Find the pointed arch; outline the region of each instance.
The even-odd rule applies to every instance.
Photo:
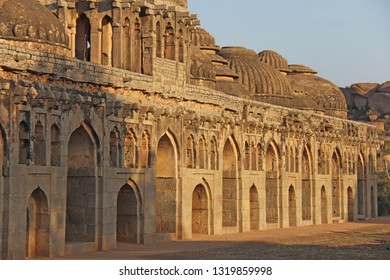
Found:
[[[135,134],[133,130],[131,129],[126,133],[125,140],[125,167],[128,168],[136,168],[137,156],[137,139]]]
[[[255,142],[251,142],[251,167],[250,169],[255,171],[256,169],[257,171],[257,154],[256,147],[254,143]]]
[[[295,190],[292,184],[289,188],[288,192],[289,194],[289,226],[296,226],[297,224],[297,212],[296,197]]]
[[[67,180],[66,203],[66,217],[65,242],[91,242],[95,241],[96,223],[96,201],[97,187],[96,168],[99,164],[99,142],[95,131],[85,123],[83,123],[71,133],[68,143],[68,169]]]
[[[137,185],[133,181],[129,180],[126,184],[122,186],[118,193],[117,198],[117,211],[116,232],[117,242],[136,243],[141,243],[142,235],[142,201],[140,192]]]
[[[278,199],[279,193],[278,189],[279,185],[278,178],[279,155],[277,145],[272,141],[267,145],[266,156],[266,216],[266,222],[271,224],[272,223],[278,223],[279,215],[279,204]]]
[[[165,43],[165,52],[164,50],[165,55],[165,59],[175,60],[175,33],[174,28],[173,28],[171,23],[169,22],[166,27],[165,32],[165,38],[166,36]]]
[[[325,186],[322,186],[321,191],[321,223],[323,224],[327,224],[328,222],[328,202],[326,190]]]
[[[127,17],[125,17],[123,27],[123,68],[127,70],[131,70],[131,53],[132,49],[131,38],[131,32],[130,19]]]
[[[42,256],[49,257],[50,250],[49,249],[50,223],[50,217],[48,201],[46,196],[44,192],[38,187],[32,193],[29,198],[27,211],[26,218],[26,253],[27,257]]]
[[[178,151],[175,139],[170,132],[165,132],[158,141],[156,157],[156,233],[176,233],[177,231],[177,186],[177,169],[179,157],[178,156]],[[167,164],[168,161],[171,164]]]
[[[145,130],[142,134],[141,141],[141,155],[140,160],[141,168],[148,168],[150,165],[150,153],[151,149],[150,144],[150,136],[148,132],[148,131]]]
[[[258,192],[257,187],[253,184],[249,191],[250,203],[250,230],[259,230],[260,211],[259,200]]]
[[[340,153],[338,149],[336,148],[332,156],[332,213],[334,218],[340,218],[341,216],[341,184],[340,180],[341,180],[342,161]]]
[[[246,140],[245,142],[245,152],[244,169],[246,170],[250,170],[250,147],[248,142]]]
[[[184,63],[184,49],[185,45],[183,29],[179,29],[179,34],[178,32],[179,38],[179,62]]]
[[[34,146],[33,144],[34,150],[34,163],[35,165],[44,166],[46,165],[46,146],[45,135],[45,131],[44,127],[40,121],[38,121],[35,126],[34,133]]]
[[[195,168],[196,166],[196,157],[195,144],[195,140],[193,135],[191,134],[187,137],[186,144],[186,167],[189,168]]]
[[[237,202],[238,192],[238,184],[237,180],[238,170],[238,159],[237,155],[238,153],[234,142],[234,138],[230,137],[226,140],[223,151],[223,170],[222,193],[222,227],[236,226],[238,219],[237,214],[238,206]]]
[[[206,144],[205,137],[202,135],[199,140],[198,145],[198,154],[199,160],[198,158],[199,167],[200,169],[204,169],[206,168],[207,156],[207,148]]]
[[[90,33],[91,28],[90,23],[90,21],[87,16],[83,13],[77,18],[76,23],[76,30],[75,51],[75,57],[81,60],[90,61],[91,46]]]
[[[218,168],[218,146],[217,141],[215,137],[216,136],[212,136],[210,142],[210,169],[213,170],[217,170]]]
[[[162,32],[161,23],[159,19],[156,24],[156,56],[160,58],[162,58]]]
[[[357,196],[358,212],[358,216],[364,216],[365,212],[364,210],[365,200],[365,187],[366,183],[365,168],[364,158],[361,152],[358,156],[357,171]]]
[[[142,57],[142,44],[141,23],[139,19],[140,18],[135,18],[135,20],[132,32],[134,37],[133,39],[132,58],[132,66],[131,70],[134,72],[141,73]]]
[[[107,15],[105,16],[104,16],[101,22],[101,63],[102,65],[113,66],[113,59],[112,61],[113,55],[113,39],[112,18]]]
[[[313,194],[312,187],[313,184],[312,179],[312,164],[310,146],[305,146],[302,154],[301,161],[302,170],[301,175],[302,173],[302,220],[311,220],[312,216],[312,198]]]
[[[205,234],[209,234],[209,225],[210,223],[209,218],[210,214],[209,205],[209,199],[207,191],[205,187],[201,183],[195,187],[195,188],[192,194],[192,233]]]
[[[348,208],[348,221],[354,221],[354,196],[353,191],[350,185],[347,190]]]

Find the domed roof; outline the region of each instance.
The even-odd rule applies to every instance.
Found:
[[[300,64],[292,64],[287,67],[290,69],[293,74],[297,73],[312,74],[317,74],[318,72],[307,66]]]
[[[191,79],[203,79],[213,81],[215,82],[215,77],[216,73],[213,65],[211,60],[208,55],[202,52],[198,47],[192,46],[191,47],[191,67],[190,71],[191,75]]]
[[[249,90],[252,94],[268,96],[289,97],[291,96],[291,88],[286,78],[277,70],[267,64],[260,61],[257,55],[254,51],[241,47],[225,47],[218,53],[229,62],[229,67],[235,71],[239,76],[240,83]]]
[[[0,0],[0,39],[14,40],[19,41],[36,42],[62,46],[67,47],[68,41],[64,26],[54,14],[36,0]]]
[[[278,53],[274,51],[270,50],[264,50],[258,54],[259,60],[273,67],[282,72],[290,72],[289,68],[288,67],[288,61],[282,56]]]
[[[215,39],[211,34],[204,29],[199,27],[195,27],[195,28],[191,30],[191,36],[192,44],[202,49],[220,50],[218,49],[220,48],[216,46]]]
[[[286,76],[288,79],[293,90],[296,91],[303,92],[307,96],[312,99],[324,110],[326,114],[338,117],[347,118],[347,108],[346,101],[344,95],[340,89],[336,85],[329,81],[323,78],[313,75],[309,75],[302,73],[297,73]]]

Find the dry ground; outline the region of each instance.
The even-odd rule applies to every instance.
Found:
[[[380,217],[369,221],[348,223],[288,228],[227,235],[217,235],[213,236],[197,235],[190,241],[172,241],[155,244],[136,245],[120,243],[116,249],[105,252],[96,252],[67,256],[60,259],[89,259],[114,260],[125,259],[168,260],[177,259],[182,260],[195,259],[200,260],[217,259],[221,260],[232,259],[247,260],[251,259],[288,260],[332,260],[341,259],[354,260],[358,259],[365,260],[375,259],[390,260],[390,217]]]

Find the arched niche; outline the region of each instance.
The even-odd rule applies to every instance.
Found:
[[[98,140],[94,138],[88,126],[81,124],[71,135],[68,144],[68,169],[67,180],[66,203],[66,223],[65,238],[66,242],[91,242],[95,241],[96,213],[97,208],[96,203],[97,184],[96,179],[97,153]]]
[[[158,141],[156,159],[156,233],[176,233],[177,217],[177,162],[178,162],[175,142],[173,137],[169,134],[165,133]]]
[[[233,140],[229,138],[226,140],[223,151],[223,169],[222,192],[222,226],[224,227],[237,226],[237,210],[238,204],[237,200],[238,184],[237,180],[238,166],[238,162],[236,154],[235,146]]]
[[[192,195],[192,233],[203,234],[209,234],[209,200],[208,195],[206,189],[203,185],[199,184],[195,188]]]
[[[78,18],[76,21],[76,27],[75,48],[75,52],[76,58],[80,59],[81,60],[90,61],[91,46],[90,33],[91,28],[89,19],[88,18],[83,12]]]
[[[277,146],[271,142],[268,146],[266,153],[266,167],[265,165],[266,171],[266,222],[271,224],[272,223],[278,223],[279,213],[279,209],[278,194],[279,196],[278,188],[279,184],[278,179],[278,163],[279,165]]]
[[[49,257],[50,250],[49,246],[50,234],[50,216],[47,197],[43,191],[39,187],[33,191],[29,199],[28,204],[26,218],[26,257],[44,256]]]

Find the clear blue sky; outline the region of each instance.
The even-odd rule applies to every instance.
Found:
[[[318,71],[318,75],[330,80],[339,86],[345,86],[359,82],[373,82],[382,83],[390,80],[390,0],[188,0],[190,12],[198,15],[203,27],[214,36],[218,45],[223,46],[244,46],[257,52],[267,49],[275,50],[285,57],[292,64],[304,64]]]

